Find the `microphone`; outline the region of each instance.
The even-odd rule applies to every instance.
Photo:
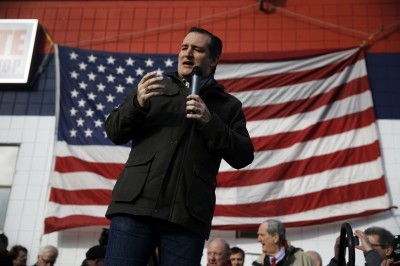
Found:
[[[191,94],[199,94],[200,86],[200,82],[202,75],[202,71],[200,67],[198,66],[194,66],[191,73],[192,77],[191,90]]]

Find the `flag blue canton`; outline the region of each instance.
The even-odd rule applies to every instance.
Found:
[[[60,72],[60,108],[58,130],[58,140],[75,145],[112,145],[105,134],[104,123],[107,117],[123,100],[128,93],[134,89],[145,74],[156,70],[158,75],[177,70],[177,56],[170,54],[139,54],[111,53],[98,51],[77,49],[59,46]]]

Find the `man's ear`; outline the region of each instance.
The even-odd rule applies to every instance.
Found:
[[[385,253],[386,257],[389,257],[393,252],[393,247],[391,246],[385,249]]]
[[[280,236],[279,238],[279,234],[276,233],[273,237],[272,237],[275,244],[279,242],[280,239],[279,240]]]
[[[211,64],[212,68],[216,66],[218,64],[220,57],[221,56],[216,56],[213,58],[211,58]]]

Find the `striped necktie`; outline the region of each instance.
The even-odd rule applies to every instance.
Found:
[[[274,256],[272,259],[272,264],[270,265],[275,266],[276,266],[276,259]]]

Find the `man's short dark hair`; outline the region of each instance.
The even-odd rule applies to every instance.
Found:
[[[6,249],[9,243],[8,242],[8,237],[3,233],[1,233],[0,236],[0,240],[4,245],[4,246]]]
[[[193,27],[189,29],[188,33],[195,32],[208,35],[210,38],[209,48],[210,52],[210,56],[213,58],[218,57],[221,55],[222,51],[222,42],[220,38],[208,31],[202,28],[197,27]]]
[[[14,245],[16,246],[13,246],[9,252],[9,256],[14,260],[19,256],[19,252],[22,251],[26,253],[28,253],[27,247],[26,249],[24,246],[18,245]]]
[[[86,258],[87,260],[104,259],[106,254],[106,246],[101,245],[97,245],[88,249],[88,250],[86,253]]]
[[[237,247],[232,247],[230,250],[231,254],[236,254],[240,253],[243,259],[245,258],[245,254],[244,252],[241,248]]]
[[[379,238],[379,244],[383,246],[392,246],[394,241],[394,237],[392,233],[385,229],[381,227],[370,227],[365,230],[365,234],[368,235],[377,235]]]
[[[210,58],[214,58],[213,59],[220,57],[222,52],[222,42],[220,38],[208,31],[202,28],[197,27],[193,27],[189,29],[188,33],[194,32],[207,35],[210,37],[210,43],[209,41],[208,46],[210,53]],[[216,65],[212,70],[212,74],[214,74],[216,69]]]

